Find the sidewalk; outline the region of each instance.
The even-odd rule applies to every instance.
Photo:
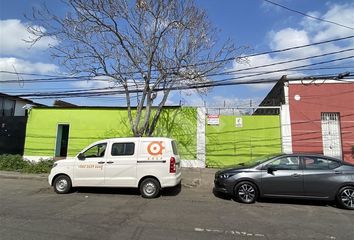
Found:
[[[209,189],[213,187],[214,176],[215,172],[219,169],[205,168],[182,168],[182,186],[189,188],[202,188]],[[0,178],[15,179],[27,179],[36,180],[47,181],[48,174],[33,174],[16,172],[8,171],[0,171]]]
[[[192,188],[196,188],[211,189],[214,185],[214,177],[215,173],[220,169],[206,168],[182,168],[182,185],[183,187]]]

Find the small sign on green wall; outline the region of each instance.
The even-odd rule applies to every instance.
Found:
[[[238,128],[242,128],[243,126],[243,119],[239,117],[236,117],[235,122],[235,126]]]

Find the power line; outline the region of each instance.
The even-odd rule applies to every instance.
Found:
[[[278,65],[295,62],[307,60],[315,58],[327,56],[337,54],[346,52],[354,50],[354,48],[349,48],[351,49],[346,49],[339,51],[331,52],[323,54],[307,57],[290,60],[284,61],[268,64],[257,66],[231,71],[225,72],[228,73],[232,73],[241,72],[243,71],[250,70],[267,67]],[[205,76],[215,76],[220,75],[222,74],[214,73],[216,74],[211,74]]]
[[[269,54],[284,52],[292,50],[304,48],[333,42],[354,38],[354,35],[350,35],[350,36],[339,38],[323,41],[309,44],[296,46],[287,48],[270,51],[268,51],[252,54],[247,55],[243,55],[244,58],[251,57],[259,56]],[[39,76],[48,77],[50,79],[80,79],[85,78],[83,79],[89,78],[94,76],[87,75],[81,76],[61,76],[47,75],[28,73],[10,71],[0,70],[0,73],[3,73],[19,75]],[[204,62],[196,63],[197,64],[185,65],[181,67],[196,66],[203,65],[212,63],[216,63],[235,60],[235,56],[230,58],[220,60]],[[134,74],[141,73],[136,71],[137,72],[123,72],[119,74],[125,75],[130,74]],[[96,81],[106,81],[108,80],[97,79],[93,79]],[[166,69],[172,70],[177,68],[175,67],[171,67]],[[158,71],[155,69],[153,69],[153,71]],[[102,75],[102,77],[106,77],[104,76]],[[45,80],[47,79],[42,79]]]
[[[5,88],[0,89],[4,92],[9,93],[25,94],[28,93],[37,93],[35,92],[36,90],[39,94],[38,90],[43,91],[59,91],[57,92],[63,91],[65,92],[66,90],[70,92],[83,91],[90,91],[101,90],[114,89],[118,87],[95,88],[56,88],[52,87],[54,88],[39,88],[41,89],[35,88],[27,88],[22,90],[20,89],[16,89],[14,90],[13,88],[9,89],[3,89]],[[310,71],[323,70],[344,69],[353,68],[354,70],[354,66],[350,67],[349,66],[345,67],[344,66],[342,67],[334,67],[304,68],[300,68],[297,70],[304,71]],[[265,73],[268,71],[247,71],[247,73]],[[321,75],[322,76],[329,76],[334,74],[332,73],[333,74]],[[234,73],[237,74],[246,74],[244,73]],[[290,73],[286,75],[295,75]]]
[[[15,95],[18,97],[32,97],[35,99],[45,99],[61,97],[63,98],[78,97],[102,96],[107,95],[119,94],[123,94],[126,92],[123,90],[113,90],[111,91],[102,91],[90,92],[68,93],[49,93],[35,94],[31,94]],[[214,87],[220,86],[237,85],[257,84],[266,83],[274,83],[280,80],[279,79],[270,78],[266,79],[260,79],[244,81],[234,82],[225,82],[211,83],[199,84],[167,88],[170,90],[183,90]],[[325,78],[323,75],[317,77],[311,76],[300,78],[289,78],[288,81],[296,81],[309,79],[313,80],[320,79],[322,80],[327,79],[334,79],[338,77],[338,75],[326,76]],[[135,89],[137,90],[129,90],[128,93],[139,93],[143,90]],[[167,89],[159,88],[161,89],[155,89],[156,92],[163,91]],[[338,81],[342,81],[339,78]],[[353,76],[352,74],[348,76]]]
[[[247,68],[239,69],[240,70],[227,71],[219,73],[207,74],[199,77],[204,77],[219,76],[224,75],[241,72],[244,71],[273,66],[301,61],[307,60],[320,57],[323,57],[336,54],[352,51],[354,50],[354,48],[348,48],[350,49],[345,49],[340,51],[336,51],[323,54],[316,55],[308,57],[301,58],[284,61],[268,64],[251,67]],[[72,80],[56,79],[41,78],[39,79],[24,79],[19,82],[24,83],[29,83],[48,82],[52,83],[57,82],[64,82],[68,81],[72,82],[77,81],[89,81],[88,79],[70,79]],[[2,80],[1,83],[15,83],[14,80]],[[91,81],[103,81],[108,82],[108,80],[100,79],[92,79]],[[256,76],[266,74],[269,72],[263,72],[265,73],[260,73],[253,75]],[[178,81],[182,81],[186,79],[183,78],[182,79],[178,79]],[[137,85],[133,83],[129,86],[134,86]],[[308,66],[312,66],[310,65],[304,65],[305,67]]]
[[[30,93],[37,90],[46,91],[56,90],[59,91],[72,90],[70,91],[89,90],[96,90],[99,88],[69,88],[71,87],[63,88],[59,88],[54,87],[50,88],[23,88],[23,90],[11,88],[10,89],[2,88],[1,90],[8,93],[26,93],[26,92]],[[347,69],[354,69],[354,66],[333,66],[335,67],[329,66],[324,66],[326,67],[306,68],[300,68],[296,70],[303,71],[307,71],[326,70]],[[247,74],[264,73],[268,72],[266,71],[247,71]],[[246,74],[244,73],[238,73],[236,72],[231,74],[235,75],[240,74]],[[112,89],[117,87],[107,87],[103,89],[113,88]],[[225,75],[230,75],[229,73],[225,72]],[[14,84],[16,84],[15,81]],[[290,75],[292,74],[287,74]]]
[[[208,87],[219,86],[218,84],[227,82],[240,79],[247,78],[264,75],[274,73],[287,71],[301,68],[309,66],[311,66],[328,63],[354,58],[354,56],[350,56],[348,57],[347,57],[336,59],[325,61],[299,66],[283,69],[270,71],[262,73],[254,74],[247,75],[233,78],[229,78],[220,80],[205,82],[191,85],[187,85],[188,87],[195,88],[197,88],[193,86],[200,86],[200,88],[204,88]],[[49,93],[25,94],[18,95],[19,97],[40,96],[51,95],[55,94],[55,92],[51,92]],[[70,91],[68,92],[62,92],[56,94],[78,94],[80,94],[77,92]],[[133,90],[129,90],[128,92],[140,92],[143,90],[141,89],[137,89]],[[88,94],[94,94],[98,92],[94,92],[88,93],[87,91],[83,90],[82,92],[86,92]],[[107,91],[103,92],[100,92],[103,94],[108,93],[112,93],[112,91]],[[107,90],[112,88],[102,88],[99,90]],[[186,89],[185,88],[180,87],[178,88],[173,90],[184,89]],[[125,91],[121,91],[118,93],[125,93]],[[243,81],[244,84],[247,84],[247,81]],[[159,91],[161,90],[156,89],[153,91]]]
[[[289,11],[291,11],[302,15],[306,17],[320,21],[325,22],[332,24],[349,29],[354,30],[354,28],[332,21],[321,18],[316,17],[311,15],[309,15],[300,11],[292,9],[283,5],[268,0],[264,0],[264,1],[277,6],[285,9]]]
[[[348,56],[350,57],[346,57],[335,59],[329,60],[315,63],[304,65],[293,67],[277,70],[270,71],[262,73],[246,75],[235,78],[231,78],[227,79],[212,81],[215,83],[219,82],[223,82],[233,80],[238,80],[238,79],[254,77],[264,75],[266,74],[277,73],[292,70],[293,70],[305,67],[312,66],[329,63],[345,60],[349,59],[354,58],[354,56]]]

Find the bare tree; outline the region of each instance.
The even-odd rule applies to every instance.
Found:
[[[208,81],[205,76],[216,72],[225,65],[224,59],[234,56],[236,49],[230,41],[219,43],[216,36],[218,30],[213,28],[204,11],[198,8],[192,0],[139,0],[135,2],[127,0],[67,0],[63,2],[71,9],[64,17],[55,15],[45,7],[38,9],[34,9],[31,19],[33,25],[29,27],[29,31],[36,36],[32,41],[33,45],[43,37],[51,36],[59,40],[60,44],[51,47],[54,56],[60,59],[62,64],[73,74],[88,74],[93,77],[106,77],[117,83],[125,92],[129,119],[133,136],[152,136],[164,105],[172,88],[197,84]]]

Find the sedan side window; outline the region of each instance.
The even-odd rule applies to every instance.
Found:
[[[266,166],[269,167],[270,167],[275,170],[297,170],[301,167],[300,166],[298,157],[290,156],[286,157],[282,157],[275,160],[271,162]]]
[[[105,152],[107,144],[108,143],[101,143],[96,145],[95,145],[90,148],[83,153],[86,159],[87,158],[93,158],[104,157]]]
[[[336,161],[334,161],[327,159],[319,157],[305,157],[303,158],[305,169],[312,170],[323,170],[334,169],[340,166],[340,163]]]

